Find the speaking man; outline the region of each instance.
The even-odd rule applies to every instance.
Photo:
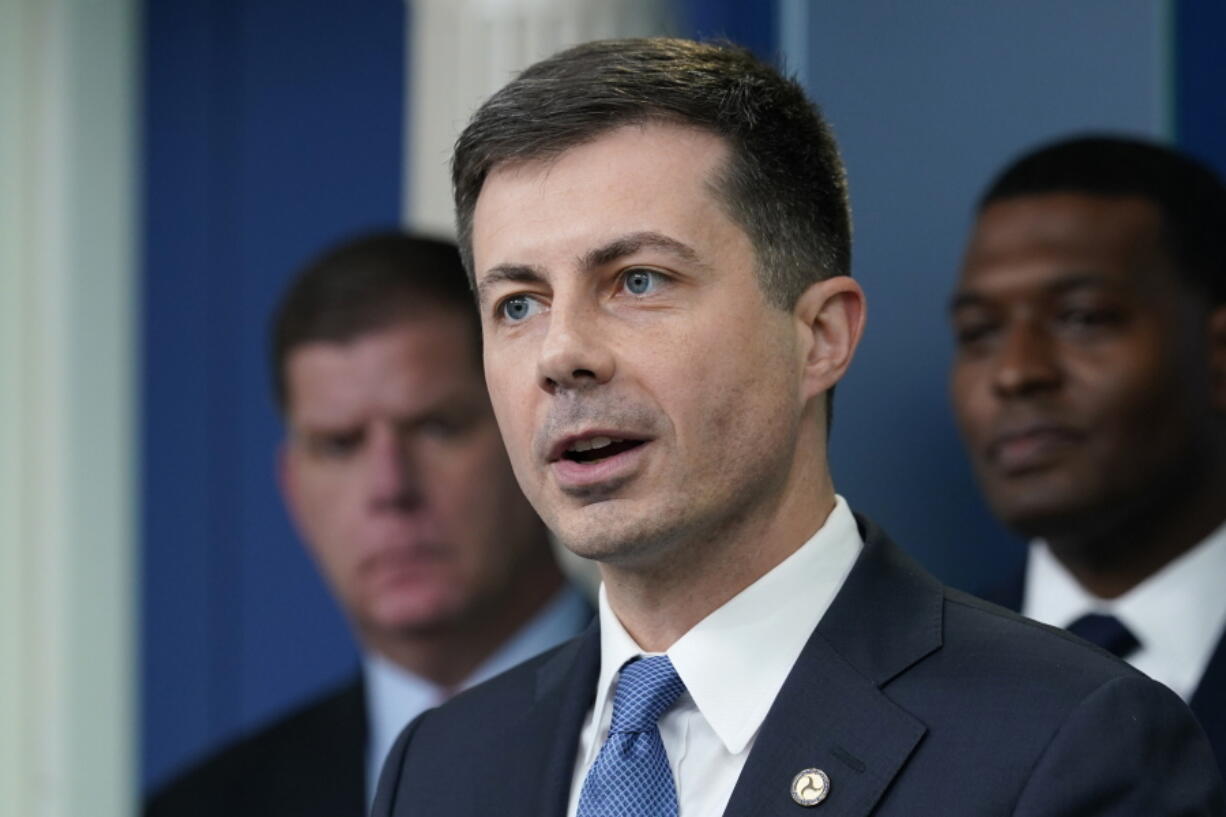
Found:
[[[989,597],[1041,621],[1070,629],[1122,657],[1187,700],[1226,767],[1226,398],[1226,187],[1208,168],[1163,146],[1117,137],[1081,137],[1047,145],[1017,160],[992,183],[983,197],[953,302],[952,316],[958,349],[952,375],[953,403],[983,490],[995,513],[1011,528],[1032,540],[1025,573]]]
[[[567,547],[600,563],[599,622],[587,634],[415,720],[389,753],[373,815],[472,815],[794,815],[816,805],[826,815],[985,815],[1224,814],[1226,809],[1209,748],[1183,703],[1163,687],[1080,640],[941,587],[835,493],[825,457],[830,392],[850,364],[864,322],[864,297],[850,276],[849,218],[843,169],[832,135],[800,88],[740,49],[668,39],[590,42],[530,67],[480,108],[457,143],[453,172],[463,252],[479,297],[487,381],[516,476],[534,506]]]
[[[153,797],[147,817],[215,816],[358,817],[366,813],[381,762],[401,728],[424,708],[575,635],[592,617],[587,601],[564,583],[549,546],[546,530],[517,487],[492,412],[480,366],[480,331],[456,248],[452,244],[390,232],[357,237],[325,253],[298,275],[279,306],[272,332],[274,387],[288,427],[279,462],[280,480],[291,515],[363,649],[362,670],[350,682],[211,757]]]

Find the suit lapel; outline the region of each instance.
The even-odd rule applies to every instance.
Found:
[[[579,734],[588,711],[593,703],[600,664],[600,639],[598,625],[594,620],[585,633],[563,647],[538,669],[532,702],[525,713],[512,727],[517,739],[515,752],[507,759],[505,770],[500,770],[500,779],[507,783],[487,790],[482,813],[531,817],[565,817]]]
[[[794,775],[806,768],[821,768],[830,778],[830,793],[820,807],[823,817],[862,817],[870,812],[926,732],[926,727],[883,693],[880,687],[940,647],[943,604],[942,586],[907,559],[869,522],[859,519],[866,546],[851,574],[802,652],[762,726],[725,812],[726,817],[762,817],[799,814],[790,794]]]

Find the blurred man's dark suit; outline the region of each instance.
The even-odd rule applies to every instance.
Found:
[[[365,789],[366,713],[363,686],[359,676],[348,683],[229,746],[158,793],[148,803],[144,817],[362,817],[366,811]]]

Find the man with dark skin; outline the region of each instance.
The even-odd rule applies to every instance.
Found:
[[[968,247],[951,310],[957,349],[952,375],[952,401],[983,491],[994,512],[1008,527],[1032,540],[1025,575],[987,596],[1043,622],[1065,627],[1105,647],[1180,694],[1200,718],[1222,763],[1226,762],[1226,499],[1226,189],[1209,169],[1168,149],[1134,140],[1103,137],[1074,139],[1047,146],[1017,161],[987,189]]]

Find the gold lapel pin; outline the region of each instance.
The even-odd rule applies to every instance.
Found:
[[[791,795],[793,800],[801,806],[810,807],[818,805],[826,798],[830,790],[830,779],[824,771],[814,768],[809,768],[801,771],[794,777],[791,786]]]

